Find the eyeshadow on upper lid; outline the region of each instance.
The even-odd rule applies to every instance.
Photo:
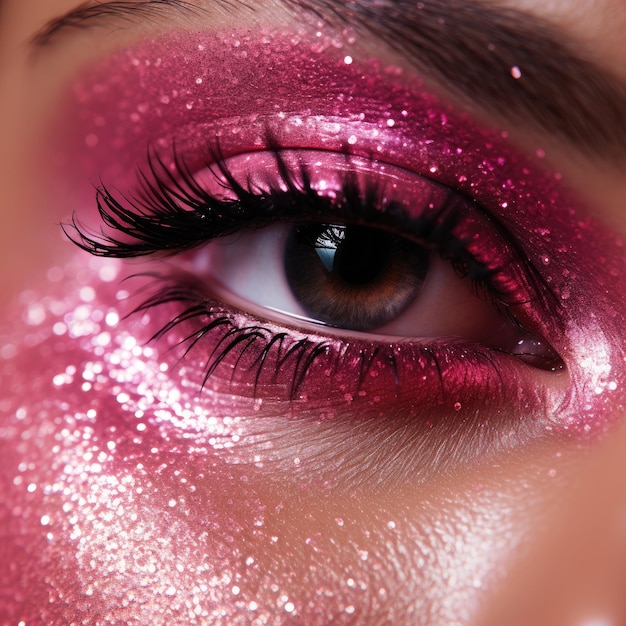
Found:
[[[546,330],[565,362],[571,381],[571,398],[564,403],[562,425],[589,425],[621,395],[623,341],[615,311],[626,310],[620,279],[624,274],[623,250],[613,236],[589,218],[589,212],[558,173],[545,168],[540,152],[526,157],[511,141],[507,132],[481,127],[468,113],[456,110],[425,89],[419,77],[359,54],[347,44],[340,49],[303,37],[296,42],[285,33],[268,32],[226,34],[176,33],[123,50],[87,69],[76,82],[68,105],[69,133],[64,139],[67,153],[83,168],[85,180],[97,180],[130,196],[137,190],[137,171],[148,171],[151,153],[174,172],[177,154],[194,174],[207,167],[217,154],[223,159],[273,150],[316,150],[369,159],[424,176],[477,202],[511,233],[519,256],[528,260],[559,303],[559,316],[543,316],[529,304],[530,315]],[[94,200],[80,203],[78,219],[97,228]],[[590,259],[602,259],[600,266]]]

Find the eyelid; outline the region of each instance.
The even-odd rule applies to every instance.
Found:
[[[140,190],[130,199],[115,197],[105,187],[98,190],[98,207],[107,229],[92,236],[76,219],[66,231],[81,247],[96,255],[126,257],[165,252],[172,254],[194,247],[243,228],[260,227],[278,220],[345,221],[387,228],[405,236],[437,242],[441,231],[449,240],[450,222],[458,223],[457,243],[448,240],[441,252],[463,265],[486,254],[483,267],[492,269],[472,276],[473,280],[482,280],[495,268],[523,264],[524,273],[510,273],[511,293],[527,285],[515,301],[502,291],[510,306],[534,301],[526,281],[529,276],[534,282],[534,290],[541,288],[542,305],[550,305],[550,286],[541,283],[540,275],[531,264],[526,264],[523,251],[515,248],[515,238],[478,204],[429,179],[376,160],[326,152],[274,149],[270,151],[242,155],[223,161],[214,161],[196,175],[175,155],[174,173],[157,157],[150,161],[150,172],[140,174]],[[463,259],[456,255],[464,239],[474,252]],[[505,256],[494,264],[493,254],[498,251]],[[489,238],[492,230],[499,243],[494,247]],[[483,226],[476,231],[476,219],[483,221]],[[505,290],[509,281],[502,281]]]
[[[428,175],[470,197],[476,197],[523,246],[521,251],[553,293],[563,313],[555,318],[528,310],[536,325],[545,327],[558,352],[564,355],[572,378],[570,422],[581,432],[601,421],[595,417],[620,395],[623,351],[621,326],[615,322],[615,310],[622,310],[623,252],[613,237],[588,218],[587,208],[570,192],[559,173],[545,168],[546,159],[526,157],[513,146],[506,133],[482,127],[466,113],[456,111],[429,92],[418,78],[400,74],[370,58],[347,65],[341,51],[330,54],[303,39],[300,45],[279,37],[266,44],[249,34],[221,39],[201,34],[166,38],[120,52],[91,70],[76,84],[74,106],[68,111],[70,124],[57,126],[75,140],[75,158],[89,178],[101,179],[125,193],[134,186],[134,167],[146,165],[146,145],[157,145],[169,168],[167,149],[174,142],[194,172],[206,163],[207,137],[219,137],[224,159],[248,151],[268,149],[268,131],[286,148],[343,151],[348,144],[353,156],[383,155],[386,163]],[[280,49],[290,52],[289,80],[276,70]],[[589,263],[589,259],[607,258],[609,273]],[[205,55],[209,52],[225,64],[207,64]],[[89,210],[81,210],[77,217],[89,224]],[[592,319],[582,311],[592,311],[597,315]],[[567,421],[559,411],[556,420]]]
[[[125,189],[136,163],[145,162],[145,146],[152,141],[156,146],[170,145],[175,137],[181,152],[187,155],[193,168],[192,155],[201,160],[207,155],[205,137],[218,137],[225,156],[263,147],[268,127],[284,146],[339,150],[347,144],[364,156],[381,152],[388,162],[426,173],[429,168],[440,167],[441,183],[452,184],[443,162],[474,148],[484,141],[496,139],[425,91],[420,78],[382,67],[378,60],[365,58],[359,63],[347,63],[348,56],[338,56],[331,40],[303,39],[297,46],[289,39],[275,34],[267,38],[248,34],[206,35],[183,33],[125,50],[90,68],[74,87],[74,106],[68,113],[67,123],[57,125],[80,146],[82,164],[90,177],[101,176]],[[293,73],[288,79],[276,71],[277,57],[281,59],[288,50]],[[206,54],[212,54],[226,64],[206,64]],[[492,150],[483,149],[487,161]]]

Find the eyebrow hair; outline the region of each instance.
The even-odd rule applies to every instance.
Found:
[[[89,28],[103,21],[111,20],[132,21],[161,16],[168,10],[175,9],[185,13],[201,13],[201,8],[186,0],[86,0],[60,17],[50,20],[33,36],[31,42],[35,48],[45,47],[52,43],[63,30]]]
[[[426,77],[431,77],[466,102],[525,126],[569,142],[582,154],[608,161],[626,158],[626,84],[589,59],[581,44],[547,21],[515,9],[502,7],[475,0],[346,0],[282,0],[286,6],[311,13],[333,26],[349,27],[386,43]],[[205,11],[199,4],[180,0],[98,0],[83,3],[63,16],[46,24],[33,38],[34,47],[46,46],[65,29],[84,28],[111,18],[130,20],[149,17],[171,9],[189,13]],[[241,5],[252,8],[242,0],[215,0],[222,6]]]

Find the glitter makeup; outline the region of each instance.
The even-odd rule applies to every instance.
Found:
[[[68,198],[83,229],[99,229],[131,246],[137,240],[98,215],[92,186],[85,190],[79,180],[101,181],[100,201],[125,198],[125,220],[136,211],[141,172],[150,175],[150,153],[178,180],[177,154],[195,180],[208,180],[207,164],[219,157],[242,181],[255,175],[259,157],[277,166],[276,149],[307,159],[322,152],[328,164],[365,162],[372,177],[379,164],[459,196],[477,211],[464,215],[468,233],[487,245],[473,248],[473,257],[491,268],[499,250],[511,261],[503,291],[529,294],[516,312],[534,339],[546,337],[565,365],[562,372],[545,371],[484,345],[445,337],[379,338],[301,326],[229,296],[191,271],[197,260],[150,258],[144,264],[92,258],[78,250],[65,266],[50,268],[45,293],[24,293],[20,304],[7,312],[0,356],[3,528],[9,529],[0,586],[11,599],[1,616],[12,623],[285,623],[350,623],[380,612],[388,618],[390,565],[408,560],[405,583],[424,596],[424,614],[449,616],[451,588],[477,589],[491,562],[455,554],[465,564],[440,598],[431,581],[445,579],[432,548],[451,551],[448,530],[429,536],[432,520],[425,514],[417,528],[405,529],[416,542],[407,555],[396,541],[396,524],[374,506],[359,518],[358,492],[435,481],[547,434],[600,434],[623,401],[624,254],[621,245],[594,223],[555,174],[519,154],[501,133],[485,130],[426,91],[419,80],[322,39],[269,33],[216,35],[184,33],[142,43],[86,70],[75,87],[58,142],[67,153],[67,180],[77,183]],[[409,204],[399,185],[397,199],[413,218],[424,214],[426,207]],[[150,180],[167,197],[168,178],[159,169]],[[403,228],[376,202],[387,228]],[[350,517],[361,520],[350,526],[349,553],[342,538]],[[219,354],[219,366],[207,376],[207,361]],[[273,172],[274,183],[295,177],[291,164],[289,176]],[[496,539],[487,534],[474,538],[481,547]],[[519,268],[533,268],[534,278],[525,282]],[[476,522],[474,513],[461,522],[470,529]],[[294,519],[306,530],[306,538],[294,531]],[[349,188],[339,175],[333,191]],[[547,293],[554,296],[554,308],[542,302]]]
[[[347,46],[338,51],[323,38],[313,44],[269,33],[260,38],[237,32],[222,39],[200,35],[173,36],[123,51],[90,70],[76,86],[72,120],[77,120],[74,149],[79,152],[87,175],[130,195],[137,189],[136,169],[149,171],[147,146],[152,146],[167,167],[174,168],[172,145],[192,173],[205,168],[217,140],[222,158],[272,149],[272,141],[283,149],[328,151],[375,160],[425,176],[472,199],[485,208],[513,239],[512,244],[558,301],[559,315],[529,301],[525,310],[531,326],[538,328],[565,362],[569,380],[566,388],[554,380],[545,387],[533,377],[529,384],[547,404],[541,416],[563,428],[589,429],[617,401],[623,345],[616,328],[614,311],[623,309],[619,288],[615,289],[622,259],[620,247],[590,221],[556,175],[519,155],[502,134],[481,129],[466,115],[455,112],[424,90],[419,81],[372,60],[361,60]],[[81,207],[77,219],[98,229],[98,218]],[[597,314],[591,322],[583,313],[592,301]],[[583,261],[592,258],[602,261],[593,265]],[[500,397],[499,383],[494,388],[494,397]],[[463,397],[449,399],[463,404]],[[288,55],[290,64],[279,63]]]

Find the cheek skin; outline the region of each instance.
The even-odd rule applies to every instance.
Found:
[[[383,497],[366,487],[343,492],[333,486],[270,480],[262,462],[235,460],[237,451],[247,445],[231,422],[207,419],[215,441],[194,452],[171,441],[166,426],[172,411],[185,411],[184,400],[164,383],[163,359],[118,328],[116,311],[93,301],[94,276],[85,271],[81,279],[56,273],[45,315],[36,302],[27,308],[26,320],[5,345],[16,349],[12,358],[6,348],[0,373],[5,414],[0,431],[2,524],[12,535],[4,550],[6,562],[18,565],[1,569],[0,588],[10,591],[13,601],[0,611],[2,618],[14,622],[69,623],[80,618],[88,622],[217,624],[281,619],[306,624],[345,623],[383,615],[396,623],[451,624],[474,613],[505,558],[524,531],[514,526],[515,494],[500,496],[480,472],[423,487],[386,490]],[[115,268],[106,263],[98,269],[101,293],[116,282]],[[523,498],[526,513],[532,508],[527,492]],[[143,391],[142,398],[130,397],[134,390]]]
[[[562,467],[554,467],[551,472],[564,487],[557,496],[558,505],[544,508],[541,514],[530,520],[527,536],[535,538],[514,565],[496,594],[482,609],[477,623],[487,626],[506,624],[511,626],[569,624],[594,625],[620,625],[626,623],[626,603],[623,590],[626,577],[626,534],[623,527],[626,514],[626,473],[623,468],[626,455],[626,428],[622,425],[590,454],[585,454],[576,459],[569,472],[561,473]]]

